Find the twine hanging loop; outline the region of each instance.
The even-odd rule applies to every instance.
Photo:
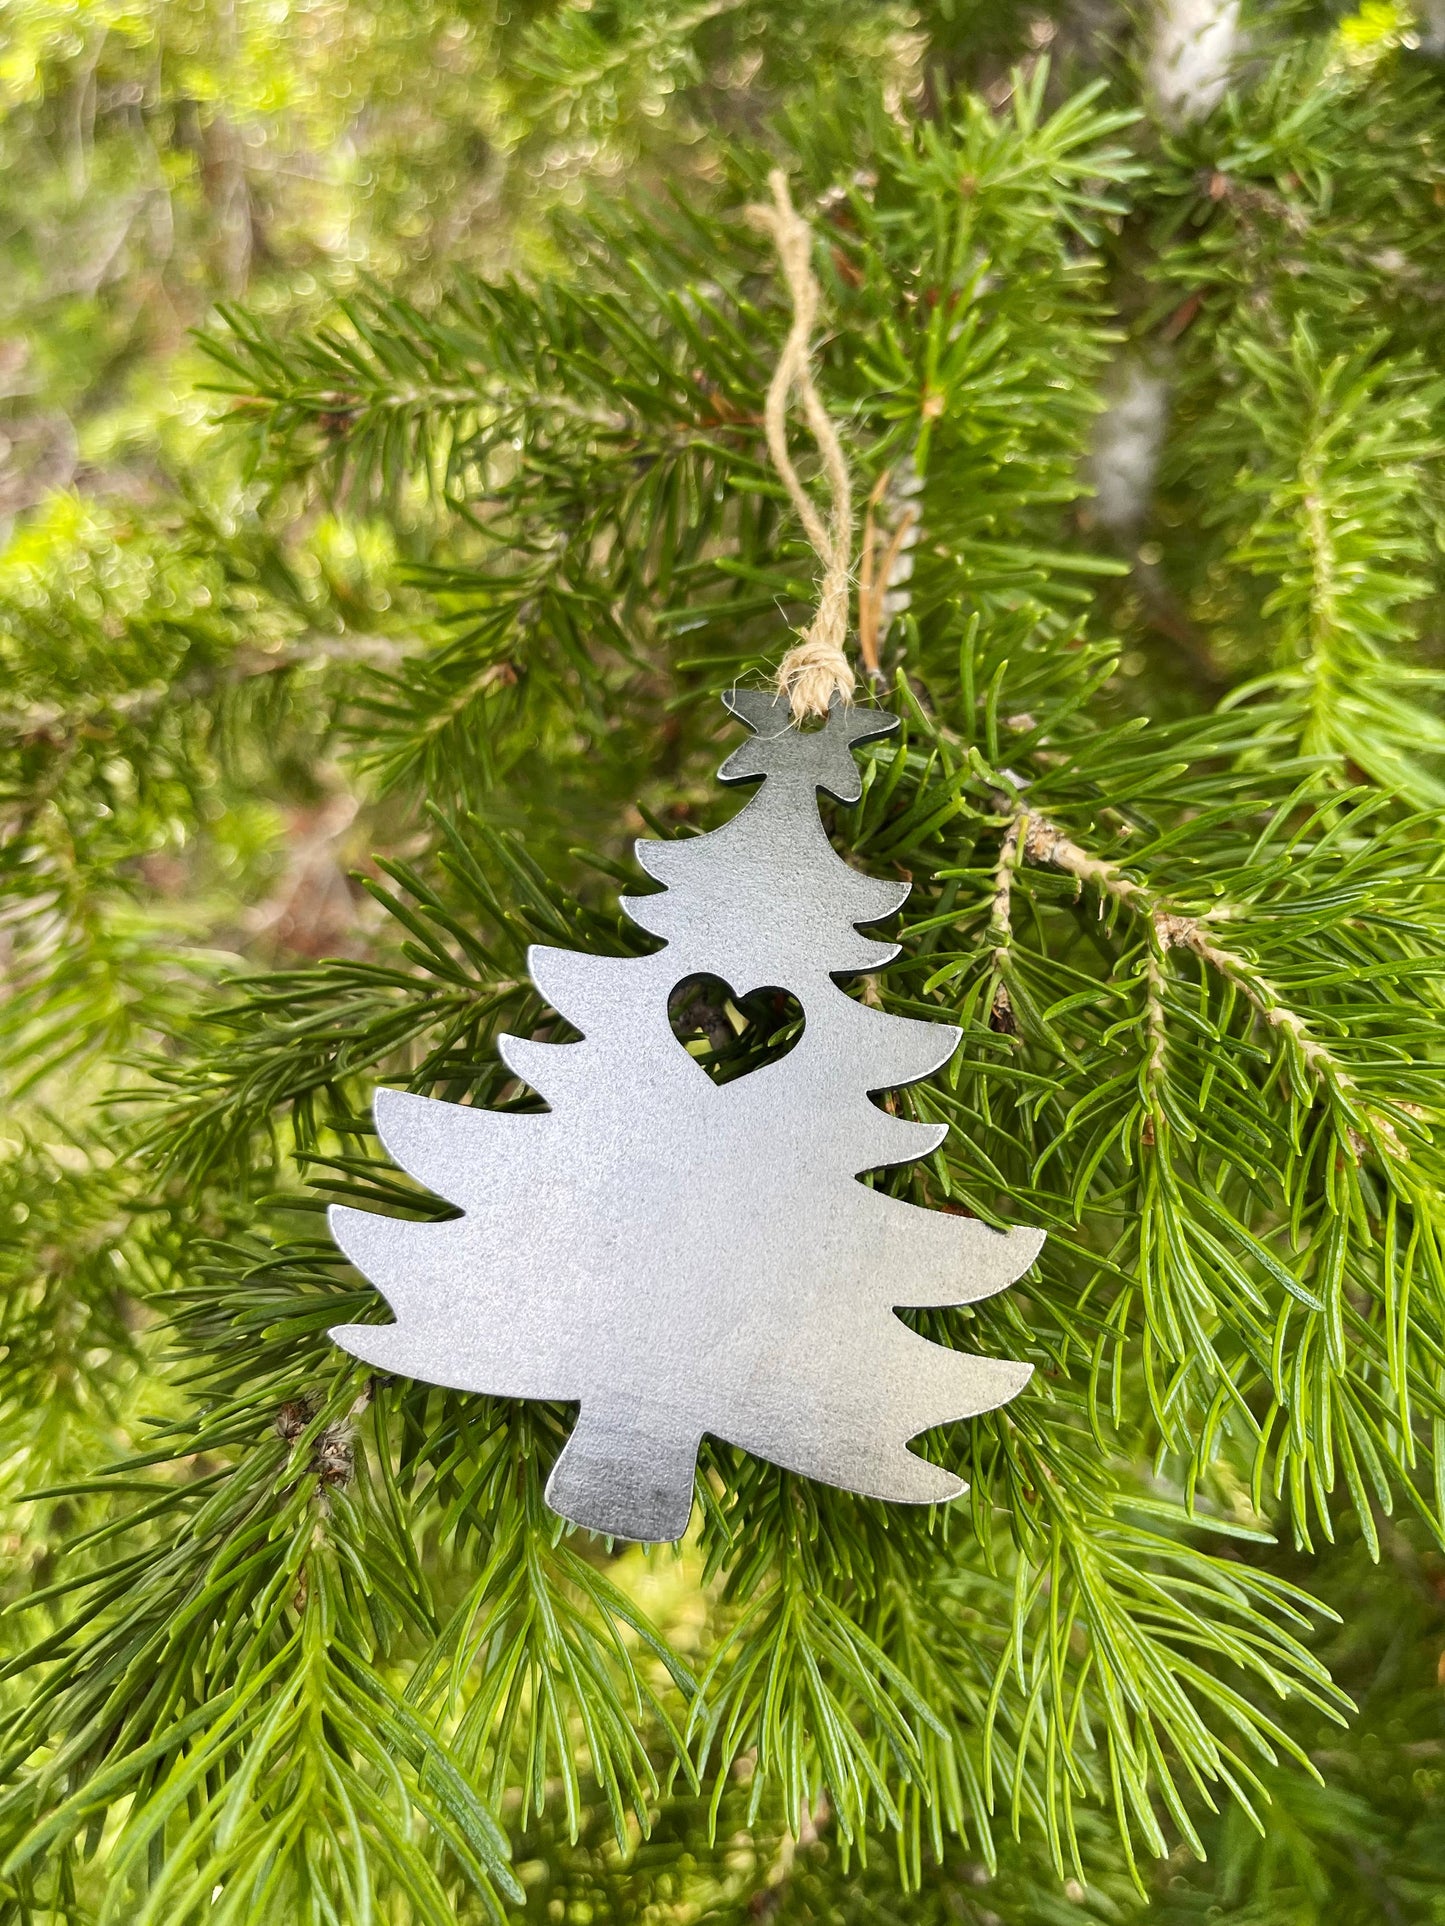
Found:
[[[837,432],[822,402],[811,372],[810,345],[820,299],[819,285],[812,266],[812,235],[808,224],[793,208],[784,172],[775,169],[768,178],[773,204],[749,207],[748,219],[771,235],[793,304],[793,319],[766,396],[765,427],[770,456],[823,566],[818,605],[812,621],[781,662],[776,679],[797,720],[826,714],[835,695],[850,703],[856,679],[845,648],[849,617],[852,506],[850,477]],[[816,444],[830,492],[829,518],[826,523],[800,481],[787,447],[786,414],[794,391]]]

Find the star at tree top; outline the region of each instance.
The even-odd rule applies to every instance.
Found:
[[[801,731],[794,721],[787,696],[761,691],[732,689],[723,694],[724,705],[754,732],[754,736],[731,754],[719,770],[719,779],[730,784],[777,775],[795,783],[806,779],[844,805],[857,802],[862,794],[861,775],[853,753],[853,745],[885,737],[898,729],[898,717],[878,711],[856,708],[835,697],[823,728]]]

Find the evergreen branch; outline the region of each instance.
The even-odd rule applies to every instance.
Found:
[[[1006,833],[1004,849],[1020,850],[1032,860],[1055,867],[1144,917],[1152,928],[1154,943],[1146,962],[1151,1069],[1162,1069],[1163,990],[1157,955],[1176,947],[1187,948],[1239,989],[1267,1025],[1282,1032],[1294,1046],[1303,1065],[1330,1091],[1348,1101],[1358,1092],[1355,1080],[1327,1047],[1314,1038],[1306,1019],[1285,1004],[1278,988],[1245,957],[1220,945],[1208,932],[1208,923],[1227,921],[1236,913],[1228,903],[1216,904],[1202,918],[1184,914],[1153,895],[1116,864],[1092,856],[1055,824],[1031,811],[1019,811]],[[1389,1118],[1371,1116],[1393,1154],[1405,1155]],[[999,895],[995,895],[994,917],[1000,916]],[[1004,895],[1002,913],[1007,918],[1009,900]]]
[[[232,312],[213,359],[285,537],[267,536],[241,493],[215,513],[140,497],[78,541],[39,515],[0,565],[0,871],[12,905],[0,1047],[65,1113],[12,1115],[0,1185],[7,1364],[0,1460],[40,1492],[4,1523],[23,1545],[6,1643],[3,1907],[29,1918],[447,1918],[489,1910],[944,1921],[977,1903],[1003,1919],[1133,1917],[1147,1882],[1162,1926],[1209,1906],[1275,1921],[1413,1916],[1434,1893],[1439,1544],[1445,1541],[1445,1227],[1439,1147],[1438,564],[1442,246],[1438,84],[1389,10],[1257,29],[1255,56],[1207,120],[1128,147],[1133,70],[1013,5],[965,21],[858,9],[621,5],[524,24],[467,100],[467,141],[486,118],[488,233],[533,267],[521,285],[451,274],[422,302],[372,286],[319,325],[275,299]],[[700,1542],[673,1562],[557,1536],[540,1495],[566,1416],[357,1377],[325,1334],[378,1308],[318,1229],[328,1197],[423,1220],[443,1206],[383,1158],[364,1113],[378,1078],[482,1108],[536,1108],[496,1058],[496,1034],[567,1035],[525,982],[529,940],[615,957],[635,946],[610,893],[633,884],[623,831],[690,835],[720,820],[707,777],[723,745],[703,691],[766,671],[809,593],[762,456],[762,389],[786,321],[737,212],[780,160],[806,195],[834,323],[818,373],[861,485],[894,492],[871,542],[866,639],[905,727],[828,830],[859,867],[912,882],[898,963],[858,992],[875,1008],[960,1026],[955,1060],[892,1106],[951,1131],[928,1162],[866,1176],[901,1199],[1050,1234],[1028,1286],[974,1307],[903,1314],[929,1340],[1036,1366],[1011,1414],[940,1430],[918,1446],[969,1481],[967,1508],[889,1512],[707,1444]],[[341,959],[242,973],[198,1000],[208,944],[256,943],[284,848],[269,817],[312,796],[317,758],[348,741],[379,857],[375,924],[344,918]],[[1117,554],[1077,497],[1118,333],[1160,364],[1162,466]],[[102,1144],[70,1122],[140,1030],[165,1036],[135,1131]],[[639,186],[530,231],[492,219],[525,176],[545,198],[580,177],[588,152]],[[768,1064],[798,1028],[773,1006],[739,1039],[727,1010],[693,1010],[720,1078]],[[1188,625],[1196,683],[1140,606],[1145,591]],[[127,95],[104,55],[84,105]],[[1319,1742],[1351,1695],[1356,1731]]]

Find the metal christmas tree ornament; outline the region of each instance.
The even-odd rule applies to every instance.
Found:
[[[999,1406],[1024,1388],[1031,1367],[950,1350],[909,1331],[894,1307],[953,1306],[991,1295],[1018,1278],[1038,1254],[1044,1235],[921,1208],[858,1182],[861,1173],[928,1155],[948,1128],[886,1115],[869,1096],[928,1077],[951,1058],[961,1034],[952,1026],[886,1014],[847,995],[834,976],[880,969],[899,948],[859,933],[900,908],[910,886],[860,875],[833,851],[818,815],[819,789],[847,804],[861,795],[853,745],[892,733],[896,718],[834,702],[824,728],[800,732],[783,697],[739,690],[723,699],[753,734],[722,766],[720,780],[762,786],[723,828],[689,840],[638,843],[638,862],[665,890],[623,900],[629,916],[666,945],[648,957],[616,959],[533,946],[527,961],[537,989],[582,1035],[567,1045],[502,1037],[504,1062],[549,1104],[544,1114],[502,1114],[384,1089],[373,1106],[381,1142],[404,1169],[465,1213],[453,1221],[420,1224],[335,1206],[329,1220],[338,1245],[388,1301],[395,1323],[336,1327],[335,1342],[377,1369],[475,1393],[576,1402],[581,1414],[547,1484],[547,1501],[566,1519],[617,1538],[656,1542],[680,1537],[690,1519],[698,1443],[708,1433],[803,1475],[880,1499],[924,1504],[958,1496],[962,1481],[906,1448],[921,1430]],[[764,986],[792,992],[804,1012],[802,1037],[786,1056],[719,1086],[673,1035],[668,1002],[677,985],[702,974],[725,979],[739,999]]]

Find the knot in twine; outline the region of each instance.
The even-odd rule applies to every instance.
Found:
[[[746,212],[751,222],[771,235],[793,304],[793,320],[766,396],[765,427],[770,456],[824,568],[815,618],[780,663],[776,681],[797,719],[826,714],[835,695],[850,703],[856,679],[844,646],[848,628],[852,508],[850,478],[839,439],[812,378],[809,349],[821,293],[812,266],[812,232],[792,205],[785,175],[775,168],[768,178],[774,204],[751,206]],[[787,446],[786,411],[794,390],[818,449],[832,498],[827,525],[799,480]]]

